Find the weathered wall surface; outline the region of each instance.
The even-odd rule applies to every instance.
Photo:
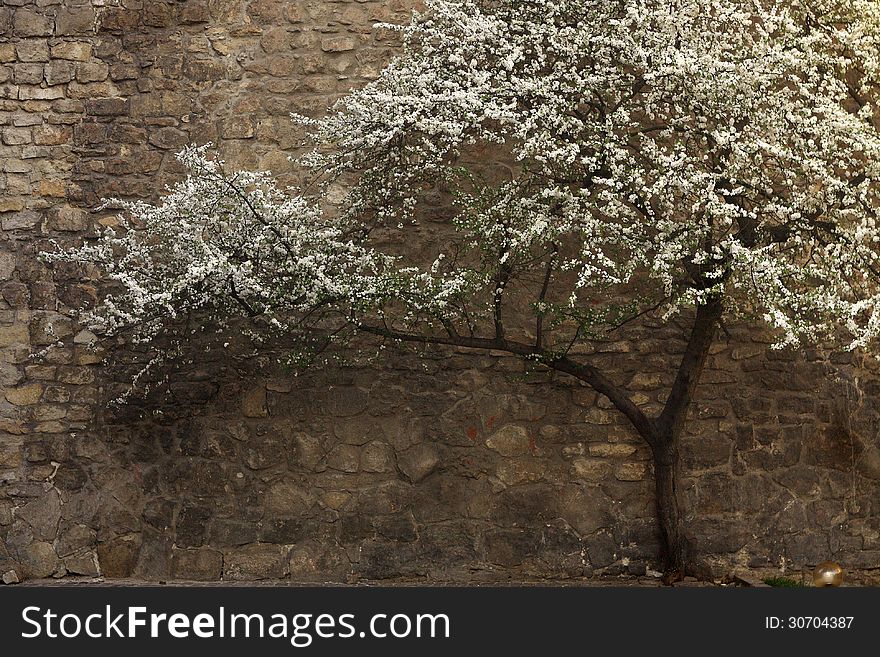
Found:
[[[173,151],[189,141],[215,141],[226,159],[237,165],[284,171],[296,138],[288,112],[318,112],[344,91],[373,77],[396,46],[391,35],[371,27],[376,21],[403,21],[410,0],[297,1],[259,0],[3,0],[0,10],[0,528],[0,572],[33,578],[69,574],[215,580],[273,578],[327,581],[405,577],[466,580],[573,577],[598,572],[639,573],[656,564],[657,542],[651,467],[646,449],[605,401],[573,381],[524,370],[520,363],[497,355],[433,352],[426,360],[407,353],[391,354],[381,365],[314,371],[303,377],[236,375],[236,368],[216,360],[174,379],[160,417],[106,411],[107,375],[60,312],[97,294],[89,272],[47,269],[35,256],[49,237],[72,242],[106,217],[89,211],[106,195],[154,196],[178,172]],[[683,496],[695,551],[721,571],[730,566],[808,565],[833,556],[850,568],[880,568],[880,458],[876,368],[870,363],[767,351],[761,336],[732,326],[715,346],[686,442]],[[671,378],[671,363],[682,346],[680,326],[628,328],[612,341],[596,344],[594,357],[630,386],[641,404],[656,406]],[[39,362],[28,356],[59,341]]]

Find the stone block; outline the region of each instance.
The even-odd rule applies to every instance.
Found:
[[[92,44],[86,41],[64,41],[55,44],[51,48],[51,55],[53,59],[57,59],[81,62],[85,62],[91,59],[92,53]]]
[[[45,77],[47,84],[51,85],[66,84],[74,79],[76,71],[76,67],[74,63],[69,61],[57,59],[45,65]]]
[[[278,579],[286,576],[288,572],[288,549],[282,546],[257,543],[240,548],[225,551],[223,555],[224,559],[223,579],[230,581]]]
[[[45,65],[41,63],[24,63],[22,64],[17,64],[13,66],[13,80],[15,84],[22,85],[38,85],[44,80],[44,69]]]
[[[43,37],[51,35],[53,30],[53,23],[50,17],[29,9],[19,9],[15,11],[13,19],[13,34],[17,37],[27,38],[28,37]]]
[[[96,14],[93,8],[88,5],[76,7],[67,7],[63,8],[56,14],[55,23],[55,34],[58,36],[65,36],[88,35],[94,33],[97,25]]]
[[[268,411],[266,401],[266,390],[264,386],[257,386],[247,391],[242,398],[242,412],[245,417],[255,418],[268,416]]]
[[[195,24],[206,23],[210,21],[210,12],[206,0],[191,0],[180,8],[178,16],[182,24]]]
[[[410,482],[415,483],[421,481],[431,474],[437,467],[440,461],[438,452],[432,445],[423,443],[418,444],[399,454],[397,458],[398,466],[401,471],[407,478]]]
[[[17,406],[33,405],[39,401],[43,391],[43,386],[38,383],[33,383],[15,388],[10,388],[5,391],[5,399],[10,403]]]
[[[109,66],[103,62],[81,62],[76,65],[75,77],[78,83],[84,84],[96,82],[101,82],[105,80],[109,77]]]
[[[345,550],[333,544],[323,544],[316,541],[307,541],[296,545],[291,549],[289,557],[289,572],[291,581],[309,583],[315,582],[328,583],[342,583],[346,581],[351,571],[351,565]]]
[[[615,472],[615,478],[620,481],[641,481],[647,476],[647,467],[645,463],[626,463],[618,467]]]
[[[129,103],[127,99],[116,97],[88,99],[85,102],[85,110],[88,115],[99,116],[116,116],[128,114],[129,108]]]
[[[354,50],[356,44],[353,38],[345,36],[337,36],[335,37],[326,38],[321,41],[321,50],[327,53],[331,53],[344,52]]]
[[[32,140],[31,130],[28,128],[4,128],[0,134],[2,138],[2,143],[9,146],[17,146],[30,143]]]
[[[59,99],[64,97],[64,90],[59,86],[44,87],[27,85],[28,86],[19,86],[18,95],[19,100],[52,100]]]
[[[223,567],[223,556],[221,552],[207,548],[198,549],[172,549],[171,572],[173,578],[177,580],[208,581],[217,581],[221,579]]]
[[[5,347],[9,347],[15,345],[28,345],[30,342],[30,334],[27,324],[14,324],[9,326],[0,326],[0,348]]]
[[[129,535],[115,538],[98,544],[97,551],[97,556],[100,569],[102,575],[109,578],[125,578],[131,576],[137,563],[140,550],[140,537]]]
[[[49,48],[45,39],[28,39],[19,41],[15,45],[15,51],[18,61],[23,62],[49,62]]]
[[[515,425],[505,425],[486,440],[486,446],[504,456],[522,456],[530,453],[531,440],[527,430],[523,427]]]
[[[34,128],[32,132],[33,140],[34,144],[48,146],[65,144],[70,139],[71,135],[70,129],[65,127],[50,125],[42,125]]]

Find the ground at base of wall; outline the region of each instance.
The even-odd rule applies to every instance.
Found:
[[[177,580],[150,581],[130,578],[111,578],[71,577],[28,580],[18,585],[29,587],[99,586],[104,587],[320,587],[326,586],[341,587],[416,587],[420,586],[443,587],[506,587],[529,586],[554,587],[621,587],[648,588],[665,586],[660,578],[648,576],[613,576],[558,580],[536,579],[512,579],[507,581],[479,582],[443,581],[415,579],[402,579],[349,582],[300,582],[288,580],[230,581],[213,581],[209,582]],[[705,581],[690,577],[674,583],[672,587],[770,587],[763,580],[773,577],[780,577],[779,571],[751,571],[738,573],[728,580]],[[847,574],[843,587],[880,586],[880,570],[870,570]],[[784,577],[811,586],[811,573],[807,570],[788,573]]]

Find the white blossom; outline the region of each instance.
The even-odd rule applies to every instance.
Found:
[[[863,0],[431,0],[403,31],[406,46],[374,82],[343,97],[324,118],[294,117],[313,138],[315,148],[296,163],[318,179],[317,193],[278,189],[266,173],[228,173],[201,148],[187,148],[180,157],[191,173],[157,204],[122,202],[128,222],[78,251],[52,256],[99,263],[118,287],[91,318],[108,332],[135,327],[134,338],[148,342],[188,313],[261,317],[278,332],[288,331],[315,307],[334,308],[341,320],[358,327],[368,316],[464,331],[490,321],[512,280],[539,280],[546,271],[553,293],[532,305],[538,314],[581,325],[609,317],[600,307],[633,286],[663,301],[665,313],[721,295],[729,309],[761,317],[778,332],[778,347],[844,335],[846,347],[870,346],[880,331],[877,211],[880,158],[877,94],[880,77],[880,2]],[[424,239],[438,186],[455,196],[451,238],[423,263],[405,249]],[[482,178],[486,155],[508,166],[505,181]],[[348,188],[342,203],[329,209],[323,201],[332,185]]]

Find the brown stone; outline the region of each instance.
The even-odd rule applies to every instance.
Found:
[[[189,78],[195,81],[202,82],[215,81],[223,79],[226,75],[226,65],[222,62],[210,59],[188,59],[184,65],[184,74]]]
[[[86,113],[90,115],[99,116],[115,116],[127,114],[129,109],[128,99],[122,98],[111,97],[109,98],[86,99],[85,104]]]
[[[615,473],[616,480],[625,481],[640,481],[644,479],[647,473],[647,466],[643,463],[627,463],[618,467]]]
[[[342,52],[354,50],[355,46],[355,40],[349,37],[333,37],[322,40],[321,45],[321,49],[325,52]]]
[[[589,455],[596,457],[626,457],[631,455],[636,452],[636,447],[630,444],[614,443],[597,443],[589,445]]]
[[[230,581],[276,579],[284,577],[288,571],[287,549],[282,546],[258,543],[224,552],[223,579]]]
[[[290,3],[285,3],[280,0],[252,0],[247,6],[247,12],[253,19],[270,24],[278,24],[282,22],[283,18],[283,6]]]
[[[13,146],[27,144],[31,142],[31,131],[26,128],[6,128],[2,130],[2,143],[9,146]]]
[[[393,471],[395,466],[395,458],[393,449],[385,443],[373,441],[363,447],[360,457],[360,469],[365,472],[372,472],[381,473]]]
[[[58,145],[66,143],[70,139],[71,131],[67,128],[56,126],[46,125],[34,128],[32,133],[33,137],[33,142],[38,145]]]
[[[171,24],[174,6],[166,3],[151,2],[144,4],[142,15],[142,19],[145,25],[151,27],[165,27]]]
[[[100,62],[82,62],[76,65],[76,73],[75,75],[77,82],[82,83],[100,82],[106,80],[109,76],[109,67],[106,63]]]
[[[13,79],[15,83],[20,85],[25,84],[38,85],[43,81],[44,75],[44,69],[45,65],[41,63],[27,63],[25,64],[18,64],[13,67]]]
[[[92,577],[100,575],[96,552],[89,550],[83,550],[78,553],[67,556],[63,558],[63,565],[66,571],[71,574]]]
[[[114,32],[126,33],[135,30],[139,21],[139,13],[133,9],[121,7],[107,7],[99,16],[99,29]]]
[[[322,544],[315,541],[311,541],[298,544],[290,551],[289,562],[289,574],[292,582],[344,583],[351,570],[351,565],[344,549],[334,545]]]
[[[506,425],[489,437],[486,441],[486,446],[504,456],[519,456],[528,454],[530,451],[531,440],[527,430],[521,426],[513,425]]]
[[[64,41],[51,46],[51,55],[53,59],[57,59],[84,62],[88,61],[91,57],[92,53],[92,47],[91,43],[84,41]]]
[[[135,536],[122,536],[106,542],[99,543],[97,549],[97,556],[101,574],[110,578],[122,578],[129,577],[134,570],[140,550],[140,542]]]
[[[22,573],[25,578],[46,578],[54,574],[59,565],[59,561],[57,556],[51,543],[43,541],[33,541],[24,546],[18,553],[18,560],[22,566]]]
[[[434,471],[439,464],[439,455],[432,445],[423,443],[423,444],[416,445],[398,455],[398,466],[407,479],[414,483],[418,482],[424,479]]]
[[[210,18],[210,14],[206,0],[191,0],[182,6],[179,13],[179,17],[182,24],[196,24],[209,22]]]
[[[223,556],[220,552],[207,548],[198,549],[172,549],[172,558],[171,573],[173,578],[179,580],[208,581],[216,581],[221,579],[223,568]]]
[[[10,388],[5,391],[5,397],[8,402],[14,405],[20,406],[36,404],[39,400],[43,391],[42,385],[34,383],[16,388]]]
[[[74,127],[74,142],[79,145],[100,144],[106,141],[108,133],[107,125],[95,123],[82,123]]]
[[[230,139],[251,139],[254,135],[254,125],[252,119],[247,116],[235,116],[224,122],[221,128],[220,133],[223,138]]]
[[[359,468],[359,451],[357,447],[349,445],[341,444],[333,448],[327,457],[327,466],[335,470],[351,473],[357,472]]]
[[[0,326],[0,347],[9,347],[16,344],[25,345],[29,344],[30,340],[30,336],[28,326],[24,324],[14,324],[10,326]]]
[[[611,471],[611,466],[607,462],[597,459],[578,458],[572,461],[572,473],[574,477],[590,482],[600,482],[607,478]]]
[[[189,138],[186,133],[173,127],[163,127],[151,132],[148,139],[149,143],[161,149],[180,149],[188,142]]]
[[[245,417],[266,417],[268,413],[266,402],[266,391],[264,386],[258,386],[247,391],[242,398],[242,412]]]

